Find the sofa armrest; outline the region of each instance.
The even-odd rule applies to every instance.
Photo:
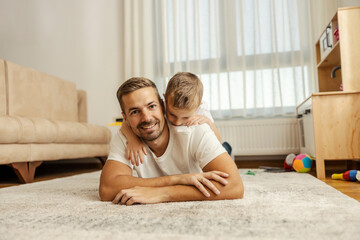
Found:
[[[87,122],[87,96],[85,91],[83,90],[77,90],[77,94],[78,112],[78,121],[81,122]]]
[[[1,58],[0,61],[0,116],[6,115],[7,111],[7,106],[6,89],[5,70],[5,63]]]

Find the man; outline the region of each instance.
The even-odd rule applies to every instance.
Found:
[[[162,202],[181,201],[235,199],[242,198],[244,190],[242,181],[238,173],[236,166],[231,158],[226,152],[217,139],[214,133],[207,124],[190,127],[177,127],[168,125],[164,117],[164,105],[153,82],[144,78],[131,78],[121,85],[117,93],[123,116],[135,134],[140,137],[147,147],[147,154],[142,165],[133,167],[125,156],[126,148],[126,139],[120,131],[114,136],[111,143],[110,154],[101,174],[99,191],[101,200],[124,204],[124,205],[158,203]],[[138,177],[132,176],[132,166],[137,173]]]

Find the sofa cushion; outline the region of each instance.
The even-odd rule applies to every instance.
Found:
[[[66,159],[79,158],[87,158],[103,156],[107,156],[109,152],[109,144],[81,144],[28,144],[31,145],[31,161],[41,161],[45,159],[48,160]]]
[[[0,116],[2,116],[6,114],[6,92],[5,67],[4,62],[1,58],[0,60]]]
[[[35,117],[53,120],[68,121],[78,121],[77,99],[77,95],[75,83],[69,82],[32,69],[27,68],[10,62],[6,62],[7,70],[8,94],[8,115],[12,116],[29,117]]]
[[[3,164],[7,164],[17,162],[29,162],[31,159],[31,144],[0,144],[0,163]]]
[[[106,127],[85,123],[49,120],[41,118],[30,118],[6,116],[2,116],[0,119],[0,144],[9,143],[110,143],[111,133]]]
[[[86,158],[103,156],[107,156],[109,151],[109,144],[0,144],[0,164],[7,164],[19,162],[28,162],[48,160],[70,159],[73,158]]]
[[[56,139],[57,131],[56,127],[53,123],[48,120],[39,118],[28,118],[16,117],[4,116],[0,118],[0,143],[31,143],[35,142],[39,143],[54,142]]]
[[[90,124],[86,123],[82,123],[59,121],[53,121],[57,129],[57,137],[54,143],[109,143],[111,138],[111,134],[108,128],[97,125]]]

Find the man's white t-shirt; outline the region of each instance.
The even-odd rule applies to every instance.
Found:
[[[207,164],[218,156],[226,151],[220,143],[213,132],[207,124],[198,125],[189,127],[183,126],[173,126],[168,123],[170,137],[166,151],[162,156],[157,157],[146,144],[147,155],[144,156],[144,163],[137,166],[132,166],[130,161],[126,157],[127,138],[119,130],[113,137],[110,144],[110,151],[108,159],[121,162],[127,165],[136,171],[138,177],[145,178],[149,178],[156,177],[179,174],[196,173],[202,172],[202,170]]]
[[[200,115],[204,116],[208,118],[214,123],[214,119],[213,119],[211,114],[209,110],[208,109],[207,104],[204,102],[203,101],[195,112],[195,115]]]

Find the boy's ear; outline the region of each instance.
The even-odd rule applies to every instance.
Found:
[[[162,98],[160,101],[160,104],[162,108],[163,114],[165,114],[165,106],[164,101]]]

